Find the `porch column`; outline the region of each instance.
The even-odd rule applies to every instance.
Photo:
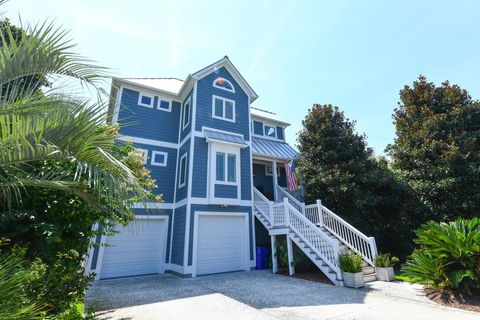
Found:
[[[293,263],[293,252],[292,241],[289,235],[287,235],[287,245],[288,261],[289,275],[292,276],[295,272],[294,266]]]
[[[275,235],[271,235],[271,239],[272,255],[272,271],[273,273],[277,273],[278,269],[278,262],[276,248],[276,237]]]
[[[272,171],[274,195],[274,199],[277,203],[279,201],[277,192],[277,188],[276,187],[278,183],[277,170],[277,166],[276,161],[273,161],[272,164]]]

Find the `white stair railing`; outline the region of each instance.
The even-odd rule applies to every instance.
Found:
[[[369,237],[362,233],[343,219],[324,206],[320,205],[319,208],[321,208],[319,216],[319,220],[323,222],[320,224],[324,227],[351,249],[363,257],[369,264],[373,266],[373,261],[377,254],[376,243],[374,237]]]
[[[272,211],[273,202],[269,200],[259,191],[255,188],[254,189],[254,203],[255,207],[260,214],[272,225],[273,223],[273,209]]]
[[[282,187],[276,184],[275,187],[277,192],[277,196],[279,199],[283,199],[286,197],[291,205],[297,210],[303,214],[305,214],[305,203],[302,203]]]
[[[362,256],[365,260],[367,262],[373,266],[373,261],[377,253],[376,243],[374,238],[365,235],[326,207],[322,205],[319,199],[316,204],[306,205],[299,201],[283,188],[277,185],[276,186],[277,194],[283,198],[287,198],[290,205],[291,205],[300,212],[310,221],[315,225],[324,227],[341,241],[348,247]]]
[[[340,269],[339,269],[337,260],[339,253],[339,246],[337,241],[329,237],[310,221],[287,201],[283,201],[283,206],[285,210],[285,214],[287,218],[287,222],[291,230],[303,241],[307,244],[309,248],[319,256],[336,274],[338,279],[342,278]]]

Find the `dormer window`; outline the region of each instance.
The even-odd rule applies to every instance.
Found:
[[[265,125],[264,128],[264,132],[265,136],[272,137],[272,138],[276,138],[276,128],[271,126]]]
[[[213,88],[214,87],[225,90],[230,92],[235,93],[235,91],[234,87],[230,81],[222,77],[218,77],[214,80],[213,84]]]

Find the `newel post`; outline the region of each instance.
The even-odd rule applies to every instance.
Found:
[[[376,242],[374,237],[369,237],[370,247],[371,247],[372,261],[374,260],[378,253],[377,251]]]
[[[271,200],[269,203],[268,201],[269,207],[269,216],[270,222],[273,228],[275,221],[274,222],[274,217],[273,206],[274,204]]]
[[[288,206],[289,204],[288,199],[289,198],[285,197],[283,199],[283,204],[285,216],[285,222],[287,226],[290,226],[289,210]]]
[[[323,216],[323,208],[321,200],[316,199],[318,200],[316,201],[318,213],[319,218],[319,222],[320,226],[322,226],[324,225]]]

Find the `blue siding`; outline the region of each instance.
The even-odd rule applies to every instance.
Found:
[[[271,176],[267,176],[265,173],[265,165],[261,164],[254,163],[253,166],[253,170],[255,174],[253,179],[254,181],[254,187],[255,187],[271,200],[273,200],[273,177]]]
[[[250,260],[253,260],[254,249],[253,246],[254,240],[253,242],[252,221],[253,217],[252,212],[252,208],[245,206],[232,206],[226,207],[207,205],[191,205],[190,229],[189,232],[190,235],[189,240],[188,265],[192,265],[193,247],[193,236],[195,211],[210,212],[248,212],[249,236],[250,246]]]
[[[142,209],[138,208],[140,209],[134,209],[134,213],[137,215],[166,215],[169,217],[168,222],[168,231],[166,237],[167,242],[166,249],[166,263],[169,263],[170,241],[172,229],[172,216],[173,210],[169,209]]]
[[[189,118],[190,116],[189,124],[183,130],[183,114],[184,110],[182,110],[182,111],[182,116],[181,114],[182,119],[180,121],[182,128],[182,130],[180,136],[180,143],[191,131],[192,123],[193,103],[193,89],[192,89],[187,96],[183,102],[182,107],[182,109],[183,109],[184,104],[186,103],[188,99],[190,99]]]
[[[218,70],[204,77],[197,82],[197,95],[196,118],[196,122],[195,129],[200,132],[203,126],[241,134],[243,134],[245,140],[249,140],[249,129],[250,124],[249,120],[248,99],[247,95],[226,69],[223,67]],[[235,123],[218,119],[212,118],[212,98],[214,95],[230,99],[235,101]],[[231,82],[235,88],[235,93],[229,92],[212,86],[213,82],[218,76],[223,77]]]
[[[177,150],[175,149],[168,148],[156,146],[134,143],[135,147],[148,150],[148,155],[147,162],[145,166],[151,171],[152,178],[156,180],[157,187],[152,191],[156,194],[163,194],[165,204],[166,203],[174,203],[175,174],[177,159]],[[167,160],[167,165],[166,167],[151,165],[152,157],[152,151],[159,151],[168,153]]]
[[[251,192],[252,188],[251,183],[251,172],[252,166],[250,156],[250,147],[241,149],[240,153],[241,163],[240,162],[241,168],[241,200],[251,200]]]
[[[124,88],[122,92],[121,102],[118,120],[121,126],[120,133],[125,135],[150,139],[174,143],[178,143],[178,134],[180,114],[180,103],[176,101],[172,101],[172,106],[170,112],[159,110],[155,108],[150,108],[138,105],[139,92]]]
[[[253,128],[254,134],[259,135],[264,135],[263,130],[263,123],[258,121],[254,121],[253,124]]]
[[[194,154],[193,163],[192,196],[205,198],[207,195],[207,181],[208,159],[208,144],[204,138],[195,137]]]
[[[215,185],[214,192],[214,196],[218,198],[237,198],[237,186],[228,185],[216,184]]]
[[[177,180],[176,184],[178,189],[177,188],[176,200],[177,202],[187,197],[188,187],[189,164],[189,160],[190,156],[189,157],[190,143],[191,139],[189,139],[180,147],[178,157],[178,169],[179,171],[177,175]],[[184,186],[180,188],[178,188],[180,179],[180,161],[182,157],[186,152],[187,154],[187,167],[186,182]]]
[[[184,256],[185,234],[186,212],[186,206],[181,206],[183,207],[176,208],[174,212],[173,232],[172,247],[172,258],[171,263],[179,265],[183,265],[184,261]]]

